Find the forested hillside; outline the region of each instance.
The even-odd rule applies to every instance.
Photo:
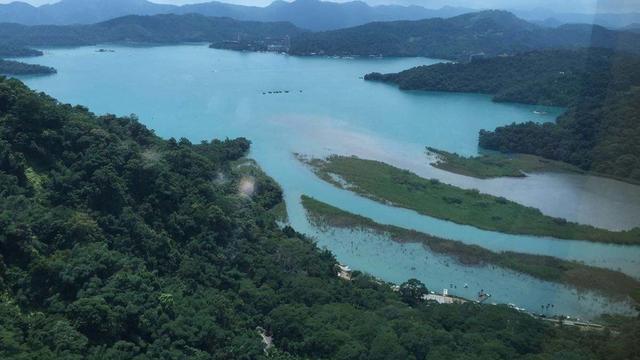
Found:
[[[194,3],[186,3],[180,6],[158,3],[145,0],[62,0],[51,4],[36,7],[23,2],[14,2],[0,5],[0,22],[9,22],[30,25],[57,25],[90,24],[129,15],[186,14],[198,14],[219,17],[228,17],[238,20],[263,21],[288,21],[302,28],[312,30],[327,30],[359,25],[372,21],[413,20],[434,17],[445,17],[457,15],[472,10],[448,6],[435,10],[413,5],[409,6],[391,5],[371,6],[361,1],[337,2],[314,0],[274,1],[266,6],[251,6],[215,1],[201,1]]]
[[[3,60],[3,58],[12,57],[23,57],[40,56],[44,54],[41,51],[33,49],[21,47],[12,46],[4,44],[0,44],[0,75],[37,75],[54,73],[57,72],[53,68],[44,66],[28,64],[11,60]]]
[[[33,49],[21,47],[11,46],[4,44],[0,44],[0,58],[13,57],[23,57],[42,56],[43,54],[41,51]]]
[[[317,54],[334,55],[345,55],[418,56],[465,61],[474,56],[494,56],[550,48],[574,48],[587,46],[613,48],[623,51],[640,52],[640,34],[620,31],[613,31],[602,27],[583,24],[565,25],[555,28],[542,27],[525,21],[506,11],[491,10],[465,14],[446,19],[437,18],[414,21],[376,22],[341,30],[301,34],[292,39],[291,53],[299,55]]]
[[[532,154],[570,163],[583,169],[621,178],[640,180],[640,118],[640,57],[603,49],[585,49],[581,50],[553,50],[524,53],[514,56],[478,59],[466,64],[439,64],[415,68],[395,74],[368,74],[365,79],[385,81],[397,84],[403,89],[492,93],[495,101],[508,101],[534,104],[567,106],[568,110],[554,123],[528,123],[501,127],[492,132],[483,130],[480,134],[480,146],[487,149]]]
[[[640,35],[632,32],[609,30],[603,27],[587,25],[566,25],[555,28],[545,28],[525,21],[506,11],[481,11],[445,19],[439,18],[411,21],[376,22],[345,29],[321,32],[311,32],[303,30],[287,22],[268,22],[240,21],[227,18],[208,17],[194,14],[180,15],[127,16],[91,25],[51,26],[47,25],[33,26],[5,23],[0,24],[0,43],[15,46],[75,46],[114,42],[166,43],[239,41],[248,43],[267,42],[290,37],[289,54],[300,55],[421,56],[455,60],[465,62],[475,57],[502,55],[551,48],[572,48],[590,46],[612,48],[619,50],[640,53]]]
[[[51,25],[29,26],[10,23],[0,24],[0,44],[27,46],[71,46],[90,45],[100,43],[121,42],[166,43],[219,41],[226,40],[234,40],[240,37],[244,39],[262,39],[268,37],[277,37],[292,36],[302,31],[289,23],[278,22],[268,23],[245,21],[239,21],[228,18],[216,18],[193,14],[181,15],[129,16],[122,17],[91,25],[49,26]]]
[[[632,320],[616,332],[583,332],[564,327],[553,327],[503,306],[485,306],[473,304],[442,306],[416,301],[425,288],[411,281],[399,293],[361,274],[349,283],[336,277],[335,258],[290,228],[279,229],[268,211],[281,201],[280,187],[258,170],[235,165],[250,147],[246,139],[191,143],[187,140],[161,140],[134,118],[98,117],[83,108],[60,104],[43,94],[35,94],[17,80],[0,79],[0,357],[4,359],[155,359],[159,358],[250,359],[265,357],[264,346],[255,327],[262,326],[273,339],[274,347],[268,350],[271,358],[401,359],[452,358],[514,359],[533,354],[579,358],[626,359],[640,351],[634,337],[640,323]],[[257,182],[257,193],[239,193],[237,184],[243,179]]]
[[[56,70],[50,67],[34,64],[28,64],[16,61],[8,60],[4,60],[0,59],[0,75],[38,75],[55,73]]]

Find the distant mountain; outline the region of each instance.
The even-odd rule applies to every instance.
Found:
[[[147,15],[171,12],[176,6],[157,4],[144,0],[63,0],[56,3],[35,7],[22,2],[15,2],[0,6],[0,22],[10,22],[31,25],[49,24],[56,25],[81,24],[90,24],[130,14]]]
[[[593,14],[571,13],[561,13],[542,8],[537,8],[529,10],[511,10],[514,14],[526,20],[540,24],[555,24],[554,26],[565,24],[574,24],[578,23],[587,24],[593,24],[615,29],[622,28],[631,24],[640,22],[640,13],[636,12],[630,13],[601,13]]]
[[[340,3],[312,0],[297,0],[292,2],[276,1],[265,7],[246,6],[223,3],[217,1],[179,6],[158,4],[145,0],[63,0],[54,4],[37,7],[21,2],[15,2],[0,6],[0,22],[11,22],[29,25],[56,25],[91,24],[127,15],[150,15],[170,13],[177,14],[195,13],[214,17],[229,17],[239,20],[266,21],[288,21],[299,27],[311,30],[328,30],[354,26],[374,21],[413,20],[436,17],[450,17],[471,11],[470,9],[450,7],[433,10],[418,6],[400,6],[394,5],[370,6],[360,1]]]
[[[603,27],[583,24],[565,25],[555,28],[544,27],[527,22],[506,11],[492,10],[466,14],[446,19],[438,18],[414,21],[376,22],[345,29],[321,32],[311,32],[303,30],[287,22],[267,22],[241,21],[228,18],[217,18],[194,14],[181,15],[167,14],[148,16],[131,15],[91,25],[79,25],[59,26],[51,25],[29,26],[14,24],[0,24],[0,44],[16,47],[34,46],[79,45],[113,42],[141,42],[172,43],[193,41],[214,43],[213,47],[229,48],[250,50],[275,40],[287,38],[285,51],[297,55],[421,56],[466,61],[474,57],[488,57],[549,48],[602,47],[640,54],[640,35],[632,32],[610,30]]]
[[[22,47],[10,46],[6,44],[0,44],[0,58],[17,57],[29,57],[42,56],[43,54],[41,51],[33,49]]]
[[[640,23],[634,23],[621,28],[620,30],[624,31],[640,33]]]
[[[640,36],[632,33],[609,30],[603,27],[583,24],[565,25],[555,28],[544,27],[527,22],[506,11],[491,10],[461,15],[447,19],[436,18],[417,21],[378,22],[350,28],[325,32],[305,33],[291,40],[291,53],[301,55],[317,54],[340,55],[422,56],[465,61],[474,56],[494,56],[532,50],[550,48],[600,47],[640,53]]]
[[[72,46],[114,42],[165,43],[192,42],[209,42],[233,39],[240,36],[244,39],[260,39],[268,37],[280,38],[298,35],[302,30],[289,23],[279,22],[268,23],[245,21],[240,21],[228,18],[216,18],[193,14],[184,15],[165,14],[150,16],[140,16],[134,15],[122,17],[91,25],[70,25],[66,26],[50,25],[29,26],[17,24],[0,23],[0,45],[4,44],[12,46]]]
[[[473,10],[464,8],[444,7],[437,10],[433,10],[418,6],[409,6],[387,5],[372,7],[361,1],[355,1],[343,3],[339,3],[315,0],[297,0],[292,2],[276,1],[264,8],[233,5],[216,2],[188,5],[183,6],[173,12],[180,13],[186,13],[193,12],[211,16],[226,16],[242,20],[273,21],[288,21],[299,27],[316,31],[336,29],[355,26],[375,21],[414,20],[437,17],[449,17],[468,12]]]

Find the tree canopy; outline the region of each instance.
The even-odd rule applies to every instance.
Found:
[[[631,319],[615,332],[584,332],[564,327],[554,327],[504,306],[486,306],[477,304],[443,305],[419,302],[393,291],[388,285],[361,274],[348,281],[338,278],[334,256],[291,228],[279,229],[269,211],[282,198],[279,186],[256,168],[257,192],[251,196],[240,194],[237,187],[243,175],[237,164],[251,144],[245,139],[205,141],[196,145],[185,139],[160,139],[134,117],[96,116],[83,107],[61,104],[46,95],[33,92],[17,80],[0,78],[0,358],[8,359],[257,359],[269,357],[283,359],[423,359],[428,358],[491,359],[535,358],[626,359],[639,354],[637,335],[640,322]],[[257,327],[263,327],[275,346],[266,353]],[[417,284],[408,294],[427,291]]]

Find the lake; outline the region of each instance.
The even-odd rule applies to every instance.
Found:
[[[481,288],[494,294],[492,301],[513,303],[535,310],[542,304],[553,303],[555,312],[589,317],[605,312],[631,313],[628,303],[613,303],[593,294],[578,294],[573,290],[499,269],[470,269],[452,263],[431,253],[419,244],[398,244],[371,234],[318,230],[308,223],[299,202],[300,194],[307,194],[349,211],[370,217],[379,222],[401,226],[498,250],[509,250],[550,255],[623,271],[640,278],[640,248],[495,233],[422,216],[413,212],[378,204],[320,181],[292,156],[294,152],[315,156],[337,153],[375,159],[459,186],[502,196],[541,209],[544,213],[611,229],[627,229],[640,224],[640,187],[598,177],[563,174],[534,174],[528,178],[480,180],[443,172],[430,166],[423,150],[428,146],[466,155],[476,155],[479,130],[522,121],[553,121],[562,109],[491,102],[487,95],[416,92],[404,92],[388,85],[363,81],[360,77],[369,72],[394,72],[439,61],[422,58],[370,59],[299,58],[276,54],[235,52],[209,49],[205,44],[141,47],[109,46],[114,53],[98,53],[95,47],[45,49],[45,57],[23,60],[55,67],[59,73],[50,76],[22,78],[30,87],[46,92],[64,102],[86,106],[96,113],[137,114],[142,122],[164,137],[187,138],[195,142],[205,139],[245,136],[254,142],[250,156],[283,187],[292,226],[299,231],[315,236],[319,245],[332,250],[339,260],[388,281],[400,282],[414,276],[434,289],[450,287],[452,293],[470,297]],[[535,115],[532,110],[545,110],[547,115]]]

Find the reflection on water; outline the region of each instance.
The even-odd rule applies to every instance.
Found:
[[[469,269],[450,264],[416,244],[401,245],[381,238],[343,233],[322,233],[308,224],[299,203],[299,195],[307,194],[351,212],[371,217],[377,222],[407,227],[436,235],[481,245],[493,250],[510,250],[551,255],[624,271],[636,277],[640,276],[640,248],[500,234],[429,218],[406,210],[388,207],[335,188],[319,180],[291,155],[295,152],[317,156],[337,153],[381,160],[428,177],[436,177],[448,183],[506,197],[539,208],[547,214],[614,229],[629,228],[640,224],[640,187],[605,179],[564,174],[536,174],[524,179],[479,180],[447,173],[429,166],[423,149],[428,146],[466,155],[476,155],[478,131],[520,121],[552,121],[562,109],[544,108],[548,115],[535,115],[532,111],[538,107],[490,102],[488,95],[406,92],[383,84],[365,82],[359,77],[371,71],[392,72],[436,61],[418,58],[338,60],[212,50],[203,45],[134,48],[111,46],[117,52],[108,54],[96,53],[93,47],[69,49],[48,49],[44,57],[24,60],[54,67],[59,71],[53,76],[24,78],[28,85],[70,103],[81,104],[98,113],[138,114],[142,122],[164,137],[185,137],[197,142],[202,139],[244,136],[254,141],[251,155],[284,189],[292,225],[300,231],[316,235],[319,243],[333,251],[341,261],[387,280],[400,282],[412,277],[423,279],[433,288],[443,288],[450,282],[458,285],[459,295],[468,295],[459,288],[466,281],[474,291],[490,284],[503,284],[490,290],[498,301],[511,302],[530,308],[553,302],[559,311],[588,317],[605,308],[610,312],[629,311],[624,304],[604,305],[602,298],[588,294],[579,296],[568,289],[505,271],[488,268]],[[359,244],[357,251],[351,251],[345,237]]]

